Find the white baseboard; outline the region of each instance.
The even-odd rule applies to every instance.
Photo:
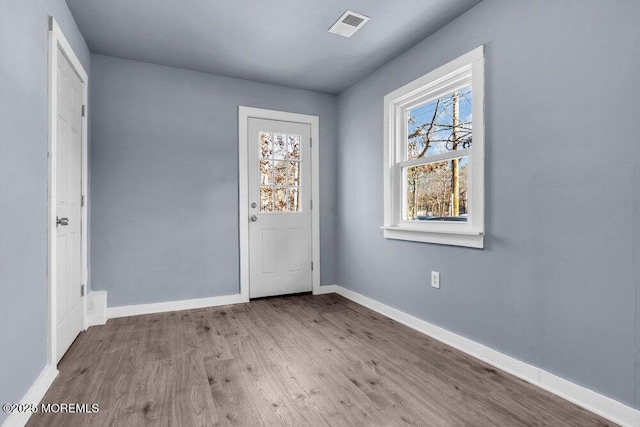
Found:
[[[39,404],[42,399],[58,374],[58,370],[52,365],[48,365],[41,373],[29,389],[23,398],[20,402],[22,404],[26,404],[35,405]],[[28,421],[31,415],[31,412],[16,413],[9,414],[9,417],[3,422],[3,427],[23,427]]]
[[[249,302],[240,294],[231,295],[205,298],[185,300],[146,304],[112,307],[107,308],[107,316],[109,319],[122,317],[175,311],[227,305]]]
[[[315,295],[319,295],[331,293],[336,293],[337,291],[337,285],[333,284],[335,285],[325,285],[319,286],[318,290],[313,294]]]
[[[335,285],[336,293],[440,341],[489,364],[574,403],[594,413],[623,426],[640,426],[640,411],[548,372],[454,333],[410,315],[343,287]]]
[[[87,327],[98,325],[104,325],[107,320],[107,291],[90,291],[87,296]]]

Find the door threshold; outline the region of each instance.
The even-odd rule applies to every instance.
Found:
[[[312,291],[307,291],[309,292],[304,292],[287,294],[268,296],[262,297],[250,298],[250,302],[253,301],[265,300],[279,298],[298,297],[296,296],[312,295]]]

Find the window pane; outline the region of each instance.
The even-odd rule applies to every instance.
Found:
[[[266,160],[260,160],[260,185],[271,185],[273,181],[273,162]]]
[[[407,112],[407,159],[414,159],[470,147],[472,143],[472,88],[468,86],[412,109]]]
[[[405,196],[406,208],[404,215],[404,220],[437,221],[467,221],[468,205],[467,195],[468,181],[468,156],[406,168],[406,192]]]
[[[275,161],[274,180],[276,185],[284,185],[286,184],[287,162],[281,161],[277,161],[276,163]]]
[[[265,132],[260,132],[259,136],[260,144],[260,158],[272,158],[272,153],[273,143],[272,145],[273,135]]]
[[[285,212],[287,209],[286,192],[286,188],[284,187],[277,187],[275,190],[275,196],[274,211],[279,212]]]
[[[273,155],[275,159],[285,159],[287,155],[287,135],[281,134],[274,134],[273,141]]]
[[[273,212],[274,205],[273,202],[273,191],[272,187],[260,187],[260,212]]]
[[[288,165],[288,185],[300,186],[300,162],[289,162]]]
[[[288,188],[288,208],[289,212],[299,212],[302,210],[301,207],[300,188]]]
[[[300,160],[300,135],[288,135],[288,150],[287,158],[293,160]]]

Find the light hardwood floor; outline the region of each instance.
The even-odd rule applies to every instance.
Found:
[[[43,403],[99,403],[99,412],[95,414],[33,414],[28,426],[158,426],[265,425],[321,426],[325,425],[513,426],[537,425],[570,426],[613,425],[607,421],[572,404],[337,295],[312,296],[304,295],[252,301],[247,304],[108,320],[107,325],[93,327],[79,336],[59,365],[60,374],[44,398]]]

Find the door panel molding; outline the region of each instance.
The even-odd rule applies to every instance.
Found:
[[[58,109],[58,48],[62,52],[80,79],[82,86],[81,92],[83,109],[81,139],[81,192],[82,196],[81,217],[81,281],[85,291],[81,299],[81,307],[82,329],[86,330],[87,326],[86,305],[86,298],[89,274],[87,257],[88,249],[88,216],[89,196],[87,182],[88,169],[87,128],[88,110],[87,106],[88,92],[88,76],[82,65],[62,31],[53,17],[49,15],[48,77],[49,137],[48,210],[48,338],[47,365],[57,372],[57,346],[58,342],[57,331],[57,293],[58,289],[57,278],[57,248],[58,244],[56,230],[57,185],[58,159],[58,129],[57,125]]]
[[[250,118],[263,119],[308,124],[311,128],[311,198],[313,206],[311,214],[312,244],[312,259],[314,267],[312,271],[312,291],[314,295],[320,293],[320,256],[319,213],[320,209],[319,188],[319,117],[317,116],[240,106],[238,114],[239,122],[239,232],[240,254],[240,292],[242,300],[249,301],[249,217],[248,148],[249,144],[248,123]]]

